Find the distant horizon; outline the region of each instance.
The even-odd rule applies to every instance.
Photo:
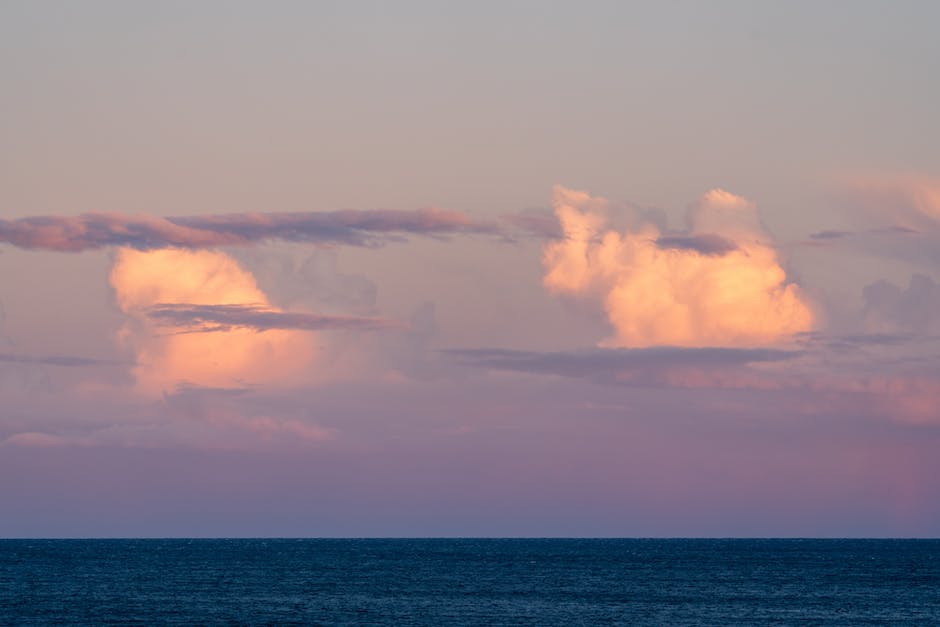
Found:
[[[857,540],[862,541],[940,541],[940,537],[867,537],[861,536],[835,537],[805,537],[753,536],[749,537],[737,536],[724,537],[720,536],[706,537],[684,536],[675,537],[655,536],[594,536],[590,537],[514,536],[372,536],[361,537],[329,536],[292,537],[288,536],[259,536],[255,537],[243,536],[224,537],[202,536],[132,537],[92,537],[3,537],[0,541],[38,541],[43,540],[82,541],[107,540],[122,541],[151,540],[207,540],[212,541],[235,540],[286,540],[290,541],[319,540],[484,540],[636,540],[691,540],[714,541],[740,540],[821,541]]]

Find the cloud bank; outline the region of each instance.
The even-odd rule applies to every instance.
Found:
[[[797,285],[789,282],[768,236],[763,230],[755,206],[745,199],[715,188],[689,207],[686,217],[687,231],[678,234],[664,233],[655,223],[639,221],[622,233],[607,227],[607,200],[556,185],[553,204],[565,238],[545,245],[543,253],[544,284],[550,292],[599,301],[616,333],[601,344],[614,347],[642,347],[669,345],[692,347],[717,346],[748,347],[780,342],[814,327],[814,315],[807,300]]]
[[[501,229],[494,223],[474,220],[461,212],[432,208],[409,211],[387,210],[345,210],[321,212],[225,214],[166,218],[143,215],[127,215],[116,213],[88,213],[73,217],[55,216],[30,217],[13,220],[0,220],[0,241],[23,249],[74,252],[118,246],[147,250],[171,247],[198,248],[231,245],[243,245],[272,240],[360,246],[377,246],[389,240],[409,235],[439,236],[462,233],[495,234]]]

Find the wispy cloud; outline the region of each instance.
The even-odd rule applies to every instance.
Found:
[[[803,244],[816,245],[843,245],[870,255],[896,258],[921,267],[936,268],[940,262],[938,242],[940,242],[940,179],[913,175],[879,175],[854,178],[844,182],[833,198],[853,227],[842,236],[824,239],[829,230],[814,234]]]
[[[0,362],[49,366],[68,367],[107,366],[125,366],[130,365],[130,362],[115,360],[99,359],[67,355],[29,355],[17,353],[4,352],[0,352]]]
[[[504,214],[501,218],[502,222],[510,227],[532,237],[544,239],[556,239],[564,237],[564,233],[558,220],[553,211],[549,209],[530,208],[521,211]]]
[[[933,341],[916,356],[910,355],[910,342],[924,344],[924,339],[901,335],[878,334],[834,337],[815,333],[802,336],[803,347],[797,350],[765,348],[702,348],[658,347],[638,349],[601,349],[561,352],[547,352],[487,349],[456,349],[444,353],[458,363],[470,368],[577,379],[604,386],[693,390],[730,390],[785,394],[777,402],[793,402],[791,412],[824,415],[872,415],[911,425],[936,425],[940,417],[940,361]]]
[[[411,211],[393,210],[345,210],[322,212],[224,214],[166,218],[142,215],[127,215],[116,213],[88,213],[77,216],[42,216],[0,221],[0,241],[25,249],[76,252],[113,246],[126,246],[143,250],[169,247],[196,248],[229,245],[244,245],[271,240],[359,246],[376,246],[390,240],[409,235],[442,236],[457,234],[499,234],[502,228],[494,222],[476,220],[461,212],[432,208]]]
[[[940,286],[928,276],[916,272],[911,277],[906,289],[884,280],[880,280],[865,287],[863,292],[866,325],[873,330],[882,331],[904,331],[922,335],[940,332]]]
[[[871,347],[884,346],[888,347],[903,346],[917,339],[915,335],[908,333],[870,333],[835,335],[827,333],[813,332],[799,335],[796,339],[805,346],[817,350],[825,350],[829,349],[841,351],[861,349]]]
[[[246,304],[204,305],[180,303],[159,303],[146,310],[147,317],[163,325],[171,326],[186,332],[202,332],[227,331],[237,328],[248,328],[258,331],[279,330],[307,330],[311,331],[326,330],[371,331],[401,328],[400,324],[383,318],[327,315],[303,312],[288,312],[273,310],[262,305]]]
[[[877,242],[883,245],[885,241],[893,236],[908,236],[920,234],[920,230],[900,225],[881,227],[855,231],[829,229],[811,233],[809,239],[799,243],[803,245],[818,246],[827,245],[843,241],[861,241],[869,243]]]
[[[767,348],[724,348],[720,347],[690,348],[668,346],[631,349],[596,349],[562,352],[547,352],[495,349],[450,349],[442,352],[464,365],[486,369],[597,380],[610,382],[619,381],[633,384],[637,382],[634,378],[625,379],[622,375],[629,372],[643,372],[651,375],[670,368],[717,368],[738,367],[759,362],[776,362],[794,359],[802,355],[802,351]],[[644,383],[653,383],[652,379],[643,379]]]
[[[851,181],[842,201],[857,211],[867,213],[876,218],[889,219],[895,225],[910,228],[917,228],[929,225],[936,229],[940,224],[940,180],[930,177],[907,175],[909,176],[880,176],[860,178]]]
[[[850,231],[838,230],[834,230],[830,229],[817,232],[810,234],[810,238],[814,240],[834,240],[852,236],[854,233]]]

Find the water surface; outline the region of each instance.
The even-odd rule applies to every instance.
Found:
[[[413,539],[331,540],[327,539],[187,540],[0,540],[0,622],[7,624],[146,624],[269,623],[438,625],[481,624],[685,624],[940,624],[940,540],[741,540]]]

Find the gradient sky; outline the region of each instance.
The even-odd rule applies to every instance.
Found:
[[[0,536],[938,536],[940,527],[940,171],[937,2],[217,2],[4,2],[0,15]]]

